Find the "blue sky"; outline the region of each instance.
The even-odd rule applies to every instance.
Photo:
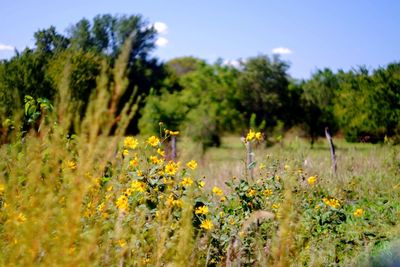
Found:
[[[164,61],[175,57],[192,55],[213,62],[219,57],[233,63],[238,59],[263,54],[272,55],[273,51],[281,54],[282,59],[289,61],[291,65],[289,72],[294,78],[307,78],[318,68],[330,67],[334,70],[341,69],[347,70],[362,65],[372,69],[400,60],[400,15],[400,1],[337,0],[333,1],[323,0],[269,0],[196,0],[141,0],[71,0],[67,1],[45,0],[25,1],[15,0],[0,2],[0,58],[8,58],[13,55],[13,48],[21,50],[27,46],[33,46],[33,32],[54,25],[62,34],[69,26],[84,17],[91,19],[98,14],[141,14],[151,23],[160,22],[159,46],[153,54]]]

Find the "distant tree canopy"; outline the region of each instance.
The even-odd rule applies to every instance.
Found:
[[[113,65],[121,50],[122,46],[129,37],[133,41],[128,63],[127,75],[130,81],[128,89],[121,99],[121,108],[128,100],[136,87],[140,95],[145,96],[149,94],[151,88],[158,91],[166,76],[163,64],[149,55],[155,47],[156,30],[139,15],[123,16],[99,15],[90,21],[84,18],[69,28],[66,35],[59,34],[53,26],[46,29],[40,30],[34,33],[35,45],[33,49],[26,49],[9,60],[1,64],[0,72],[1,104],[7,106],[5,113],[10,114],[14,103],[22,103],[26,94],[35,98],[44,97],[53,101],[63,77],[65,67],[69,65],[69,88],[74,101],[78,101],[80,114],[84,112],[90,95],[96,87],[96,80],[102,64]],[[13,100],[16,93],[19,97],[17,102]],[[136,128],[134,124],[131,128]]]
[[[400,134],[400,63],[394,63],[388,65],[386,69],[380,68],[370,73],[364,67],[347,73],[341,72],[338,73],[339,82],[340,86],[334,101],[334,111],[339,124],[344,133],[347,140],[352,141],[360,141],[377,142],[381,140],[386,136],[395,136]]]
[[[315,73],[312,76],[308,81],[302,84],[302,90],[300,102],[302,109],[302,117],[299,122],[302,124],[311,139],[311,143],[313,144],[316,138],[324,133],[325,126],[329,128],[331,132],[336,132],[338,129],[336,120],[333,113],[333,102],[335,98],[335,93],[339,86],[337,79],[333,72],[329,69],[325,69],[323,70],[319,70]]]
[[[279,120],[286,121],[288,112],[287,107],[289,102],[288,89],[289,81],[287,71],[289,66],[286,62],[282,61],[277,57],[271,59],[267,56],[263,55],[251,58],[246,61],[241,63],[242,70],[238,78],[238,96],[240,100],[240,107],[248,121],[253,114],[256,116],[256,122],[261,123],[265,121],[267,127],[272,127],[276,125]]]
[[[128,129],[129,133],[157,133],[160,120],[171,130],[178,130],[200,142],[206,147],[219,144],[221,135],[225,133],[240,133],[251,127],[264,131],[269,136],[277,129],[286,130],[294,126],[300,128],[312,143],[324,133],[325,126],[330,128],[331,132],[343,134],[348,141],[378,142],[383,140],[385,136],[400,139],[400,63],[393,63],[372,71],[362,67],[345,72],[340,70],[336,73],[327,68],[318,70],[307,80],[294,80],[288,75],[289,64],[276,56],[259,55],[241,61],[238,67],[223,64],[221,59],[213,63],[194,57],[179,57],[163,63],[151,54],[155,47],[156,31],[141,15],[115,16],[106,14],[96,16],[92,20],[82,19],[68,29],[66,35],[59,33],[53,26],[34,32],[35,48],[27,48],[8,60],[0,61],[0,118],[4,119],[11,116],[14,109],[23,107],[25,99],[47,99],[53,104],[61,85],[65,80],[66,68],[69,77],[67,86],[78,115],[84,115],[90,96],[96,89],[99,75],[106,66],[113,67],[124,43],[128,40],[132,41],[126,72],[129,84],[125,93],[120,97],[120,110],[136,91],[142,100],[139,104],[139,116],[134,117]]]

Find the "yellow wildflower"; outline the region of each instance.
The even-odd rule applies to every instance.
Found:
[[[331,199],[325,198],[323,198],[323,202],[327,205],[331,207],[336,209],[340,207],[340,201],[336,199],[332,198]]]
[[[130,196],[132,194],[133,190],[132,188],[127,188],[124,193],[126,196]]]
[[[311,176],[307,179],[307,183],[312,186],[316,183],[317,179],[317,176]]]
[[[251,189],[248,190],[247,195],[248,197],[252,197],[256,195],[257,191],[256,190],[251,188]]]
[[[183,203],[182,200],[178,199],[177,200],[173,200],[172,203],[172,205],[178,207],[182,207]]]
[[[255,132],[255,139],[258,141],[262,141],[263,140],[263,136],[261,132],[257,132],[256,134]]]
[[[158,164],[162,163],[162,160],[160,159],[156,156],[150,156],[150,161],[154,164]]]
[[[261,163],[259,167],[260,171],[261,170],[266,168],[266,165],[262,163]]]
[[[141,170],[137,170],[136,172],[137,176],[141,177],[142,175],[143,177],[143,172]]]
[[[98,211],[101,212],[104,210],[105,206],[105,202],[103,202],[99,204],[97,208]]]
[[[189,177],[187,177],[183,178],[183,179],[180,184],[181,184],[181,185],[186,187],[191,185],[193,184],[193,180]]]
[[[168,206],[182,207],[183,204],[182,200],[178,199],[174,199],[174,197],[171,193],[171,195],[169,195],[165,203]]]
[[[278,209],[280,205],[275,203],[275,204],[272,205],[272,209]]]
[[[252,141],[255,137],[256,136],[255,131],[254,133],[252,129],[251,128],[246,136],[245,141],[246,139],[246,142]]]
[[[165,184],[169,184],[173,183],[173,180],[171,178],[165,177],[164,179],[163,177],[163,181]]]
[[[76,247],[72,246],[68,249],[68,254],[71,255],[73,255],[76,250]]]
[[[221,203],[222,202],[226,201],[226,197],[224,196],[223,195],[220,199]]]
[[[127,244],[125,240],[124,239],[120,239],[119,241],[118,239],[118,245],[122,248],[126,246]]]
[[[197,163],[195,160],[193,160],[189,161],[186,165],[187,167],[193,170],[194,170],[196,169],[198,164]]]
[[[122,151],[122,155],[126,157],[129,156],[129,150],[125,149]]]
[[[164,157],[165,155],[165,151],[164,151],[159,148],[158,147],[157,152],[161,157]]]
[[[195,209],[195,214],[201,214],[206,215],[209,211],[208,207],[204,205],[202,206],[201,206]]]
[[[203,188],[205,186],[205,182],[203,181],[199,181],[198,184],[199,188]]]
[[[152,136],[148,138],[147,143],[151,145],[152,147],[156,147],[158,146],[160,142],[159,138],[156,137],[156,136]]]
[[[4,194],[5,188],[4,184],[2,183],[0,183],[0,196],[2,196]]]
[[[219,196],[222,196],[223,194],[222,188],[221,190],[219,187],[214,186],[212,190],[213,193]]]
[[[134,191],[139,192],[145,192],[146,188],[146,184],[143,182],[135,180],[136,181],[132,181],[131,185],[131,189]]]
[[[174,199],[172,195],[169,195],[165,203],[166,203],[167,206],[172,206],[173,204]]]
[[[214,226],[211,220],[210,219],[206,219],[202,221],[200,225],[200,228],[207,230],[209,230],[213,229]]]
[[[67,160],[66,163],[66,167],[72,170],[74,170],[78,167],[77,166],[76,162],[71,160]]]
[[[283,211],[282,210],[278,210],[276,213],[276,217],[279,219],[281,219],[283,216]]]
[[[115,204],[116,204],[117,208],[121,211],[125,211],[124,212],[128,211],[129,207],[128,199],[125,195],[121,195],[117,200]]]
[[[25,215],[23,213],[19,213],[16,218],[16,220],[18,223],[22,223],[26,221],[27,220]]]
[[[268,197],[272,195],[273,193],[274,192],[270,189],[265,189],[263,193],[265,197]]]
[[[169,131],[169,133],[171,136],[175,136],[179,135],[179,131]]]
[[[172,161],[170,161],[165,167],[165,173],[169,175],[175,175],[178,169],[179,165],[179,163],[176,163]]]
[[[134,149],[138,146],[139,143],[137,139],[131,136],[129,136],[124,139],[124,146],[125,148]]]
[[[352,214],[357,217],[361,217],[364,213],[363,209],[360,208],[356,209],[356,211]]]
[[[83,215],[85,216],[83,217],[89,218],[93,216],[95,212],[93,209],[91,209],[88,207],[85,211]]]
[[[133,168],[137,166],[138,166],[138,158],[133,158],[135,159],[130,160],[129,165],[132,169]]]

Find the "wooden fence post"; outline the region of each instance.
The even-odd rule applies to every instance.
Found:
[[[176,136],[172,135],[174,136],[171,136],[171,158],[174,162],[176,159],[177,155],[176,140]]]
[[[328,127],[325,127],[325,134],[328,141],[330,148],[330,150],[332,165],[333,172],[336,176],[337,172],[337,162],[336,160],[335,149],[331,135],[330,135]]]
[[[246,170],[250,172],[246,174],[249,174],[252,181],[253,179],[254,181],[254,168],[253,164],[254,160],[254,154],[252,151],[252,146],[251,141],[246,141],[245,146],[246,144],[247,155]]]

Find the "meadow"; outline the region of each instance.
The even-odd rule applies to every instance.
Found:
[[[69,83],[71,65],[66,64],[54,102],[26,96],[24,108],[1,113],[0,180],[0,266],[390,266],[399,262],[400,172],[400,148],[393,143],[397,140],[389,137],[381,144],[355,144],[336,137],[338,168],[337,173],[332,172],[328,145],[324,139],[314,140],[313,149],[307,141],[294,132],[271,143],[271,137],[255,129],[247,129],[241,136],[237,134],[222,136],[221,146],[208,148],[190,138],[190,130],[185,135],[157,121],[158,134],[132,136],[125,133],[136,114],[140,97],[134,90],[127,102],[119,103],[129,85],[126,71],[132,43],[128,41],[112,68],[103,61],[100,75],[96,79],[96,86],[85,105],[75,99]],[[173,139],[177,140],[177,157],[173,156],[171,145]],[[199,123],[197,128],[205,128]]]
[[[338,174],[332,174],[328,144],[322,138],[311,148],[307,141],[294,136],[288,137],[272,147],[266,147],[261,136],[226,136],[220,148],[211,148],[202,154],[194,143],[167,129],[162,129],[161,136],[135,137],[93,135],[93,127],[80,135],[66,136],[59,126],[43,127],[41,135],[31,132],[1,146],[0,183],[1,204],[0,255],[1,266],[229,266],[385,266],[399,259],[396,243],[399,239],[400,194],[399,173],[399,147],[391,145],[350,144],[340,139],[336,140],[338,164]],[[178,158],[173,161],[166,154],[172,134],[178,139]],[[249,166],[246,162],[246,141],[254,146],[254,163]],[[249,174],[252,168],[254,173],[252,179]]]

